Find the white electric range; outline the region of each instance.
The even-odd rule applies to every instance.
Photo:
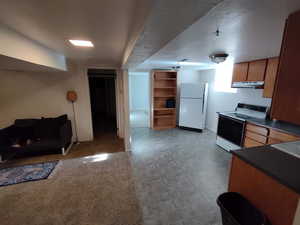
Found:
[[[264,106],[260,106],[240,103],[239,102],[234,112],[218,112],[219,116],[217,132],[217,137],[216,144],[228,151],[237,150],[242,148],[243,144],[245,129],[246,124],[247,120],[256,120],[254,119],[263,120],[267,118],[268,107]]]

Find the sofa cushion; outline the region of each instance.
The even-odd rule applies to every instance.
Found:
[[[13,144],[20,141],[22,142],[28,140],[26,139],[31,139],[33,136],[33,127],[18,127],[14,125],[8,129],[6,133],[6,138],[9,144]]]
[[[14,125],[17,127],[32,127],[40,120],[38,119],[16,119]]]
[[[68,118],[66,114],[63,115],[55,118],[43,118],[42,116],[42,119],[38,121],[34,127],[34,136],[36,139],[51,138],[55,138],[59,137],[59,130],[61,126],[67,122]]]
[[[59,121],[53,118],[42,118],[42,119],[38,121],[38,122],[34,127],[34,135],[35,139],[53,138],[57,138],[59,134],[59,130],[60,124],[59,126]]]
[[[20,139],[21,141],[25,141],[28,139],[33,139],[34,137],[34,127],[37,123],[40,120],[36,119],[17,119],[16,121],[15,119],[14,127],[10,133],[10,138],[16,139]]]
[[[3,130],[0,130],[0,146],[4,146],[8,144],[8,140],[7,135]]]
[[[59,124],[60,125],[62,125],[66,123],[68,119],[68,118],[66,114],[65,114],[63,115],[62,115],[58,117],[54,118]]]
[[[25,146],[23,149],[26,151],[31,151],[40,152],[50,150],[60,149],[61,148],[60,143],[57,139],[49,138],[45,138],[39,141],[34,141],[29,145]]]

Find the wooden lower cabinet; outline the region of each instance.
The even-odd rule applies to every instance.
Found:
[[[264,136],[268,136],[269,131],[268,128],[264,127],[249,123],[247,123],[246,128],[246,130],[251,132],[259,134]]]
[[[244,142],[244,147],[248,148],[253,147],[263,146],[264,144],[261,143],[251,139],[252,138],[245,137]]]
[[[268,142],[267,143],[268,145],[273,144],[277,144],[283,142],[281,141],[280,140],[269,137],[268,138]]]
[[[297,211],[299,200],[299,195],[292,190],[285,186],[279,183],[259,170],[253,167],[249,164],[245,162],[234,156],[232,161],[229,185],[229,192],[237,192],[241,194],[245,197],[267,216],[270,221],[272,225],[299,225],[299,217]]]
[[[263,145],[267,143],[267,136],[261,135],[247,130],[245,135],[249,138],[256,141],[257,142],[261,143]]]
[[[281,132],[271,129],[270,130],[269,137],[273,139],[277,140],[281,142],[295,141],[299,140],[299,137],[289,134],[288,134]]]
[[[285,142],[296,141],[300,140],[300,137],[282,132],[269,128],[264,127],[249,123],[247,123],[246,128],[244,140],[244,146],[245,148],[252,147],[256,147],[271,144],[275,144]]]

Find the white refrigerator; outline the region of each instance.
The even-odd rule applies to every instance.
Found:
[[[200,83],[196,84],[192,83],[182,83],[180,90],[180,104],[179,123],[179,127],[184,128],[189,128],[197,130],[202,130],[205,128],[206,112],[207,107],[208,83]]]

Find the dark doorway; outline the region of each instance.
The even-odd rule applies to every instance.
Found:
[[[115,82],[116,74],[115,70],[90,69],[88,71],[90,92],[91,104],[92,117],[94,136],[95,139],[112,136],[114,139],[117,135],[117,131],[116,108],[116,91]]]

